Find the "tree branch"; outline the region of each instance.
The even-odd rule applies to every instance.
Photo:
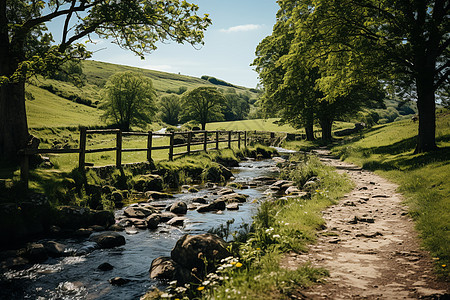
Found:
[[[66,41],[67,36],[68,32],[68,27],[71,17],[73,13],[73,10],[75,6],[76,2],[76,0],[72,0],[72,2],[71,6],[69,10],[69,13],[67,14],[63,30],[63,32],[61,44],[64,44]]]

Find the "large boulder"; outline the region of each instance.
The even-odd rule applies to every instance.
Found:
[[[43,244],[39,243],[32,243],[27,246],[27,247],[25,251],[25,257],[31,262],[41,262],[45,261],[48,257],[47,251],[46,250]]]
[[[178,215],[183,215],[187,213],[187,204],[181,201],[179,201],[174,203],[173,203],[170,208],[169,211]]]
[[[124,211],[124,215],[130,218],[145,218],[156,212],[156,210],[150,206],[144,206],[146,207],[138,206],[129,206],[131,207],[127,207]]]
[[[171,220],[173,218],[177,217],[177,215],[171,212],[163,212],[160,214],[161,220],[161,222],[167,222]]]
[[[156,229],[161,221],[161,215],[156,213],[155,213],[153,214],[152,214],[146,218],[147,228],[150,229]]]
[[[215,201],[223,201],[227,203],[231,203],[236,202],[241,203],[246,202],[248,196],[246,195],[235,193],[230,193],[232,194],[227,194],[220,197]]]
[[[134,189],[140,192],[153,191],[162,191],[163,189],[163,179],[158,175],[152,174],[148,174],[146,175],[141,175],[137,176],[133,179],[132,184]]]
[[[226,204],[225,200],[221,199],[217,199],[212,202],[206,205],[200,206],[197,210],[197,212],[203,213],[204,212],[216,211],[223,210],[226,208]]]
[[[173,218],[167,222],[168,225],[173,226],[183,226],[184,222],[186,219],[186,217],[175,217]]]
[[[146,198],[154,200],[165,199],[169,198],[173,198],[173,195],[168,193],[161,192],[155,191],[148,191],[144,194]]]
[[[181,285],[185,283],[191,282],[191,274],[189,270],[181,266],[169,257],[158,257],[152,261],[150,269],[150,278],[155,279],[161,279],[170,281],[177,280],[177,284]]]
[[[65,256],[68,254],[65,252],[66,246],[62,244],[55,241],[48,241],[43,243],[45,249],[48,255],[52,257],[58,257]]]
[[[108,231],[110,232],[105,232],[97,234],[93,234],[90,238],[89,240],[93,242],[97,243],[98,247],[102,249],[112,248],[123,245],[126,243],[124,236],[116,232],[114,232]]]
[[[200,279],[204,274],[205,270],[208,273],[214,271],[217,264],[223,259],[231,255],[227,249],[227,244],[224,240],[217,236],[212,234],[206,233],[207,234],[193,235],[185,235],[179,239],[171,252],[171,258],[180,265],[189,270],[195,270]],[[208,261],[206,266],[204,260]]]

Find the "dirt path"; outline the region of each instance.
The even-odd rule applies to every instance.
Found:
[[[357,186],[337,204],[324,211],[327,226],[315,245],[311,246],[309,253],[300,255],[292,253],[284,258],[282,263],[285,267],[295,269],[299,264],[310,262],[315,266],[323,267],[330,271],[330,277],[326,279],[326,283],[301,291],[291,297],[295,299],[450,299],[450,291],[448,283],[437,281],[432,272],[431,256],[420,248],[416,233],[413,228],[413,223],[406,213],[406,207],[402,205],[402,195],[396,192],[396,185],[368,171],[329,156],[327,150],[318,150],[317,153],[323,162],[336,167],[339,172],[347,173]]]

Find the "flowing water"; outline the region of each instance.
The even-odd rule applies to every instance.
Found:
[[[49,259],[45,262],[19,271],[8,271],[0,276],[0,299],[138,299],[152,287],[163,287],[164,283],[149,278],[149,270],[152,260],[160,256],[170,256],[170,252],[179,238],[185,234],[200,234],[224,224],[229,220],[234,219],[231,230],[236,230],[243,224],[250,224],[257,209],[257,200],[265,197],[264,193],[267,187],[241,189],[239,193],[249,195],[247,202],[240,206],[238,211],[223,211],[223,214],[211,213],[199,213],[195,211],[188,211],[187,218],[183,227],[171,227],[166,225],[160,226],[156,231],[140,230],[135,234],[131,235],[122,232],[126,239],[126,245],[112,249],[94,250],[94,244],[86,240],[66,239],[57,241],[68,246],[70,251],[79,252],[86,251],[85,255]],[[241,163],[239,167],[233,170],[236,182],[245,183],[259,176],[270,176],[274,175],[275,162],[271,160],[247,161]],[[169,204],[175,201],[184,201],[188,203],[194,198],[201,197],[212,193],[212,189],[205,188],[197,193],[181,193],[166,202]],[[123,286],[113,286],[107,281],[115,276],[132,280]],[[105,261],[114,266],[112,271],[101,271],[96,268]]]

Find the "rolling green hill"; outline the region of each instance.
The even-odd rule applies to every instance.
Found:
[[[27,91],[33,96],[34,100],[27,102],[27,107],[28,119],[30,127],[48,127],[57,126],[61,127],[79,125],[102,125],[100,118],[102,112],[99,108],[102,102],[101,95],[101,91],[110,76],[118,72],[133,71],[141,74],[152,79],[153,84],[159,97],[173,93],[179,93],[185,89],[191,90],[200,86],[215,86],[223,90],[233,90],[239,94],[245,94],[254,102],[258,97],[258,93],[253,89],[236,86],[231,86],[215,85],[209,81],[204,79],[188,76],[126,66],[88,60],[82,62],[83,72],[85,76],[85,84],[81,87],[77,87],[69,82],[45,78],[38,76],[31,79],[30,83],[27,87]]]

